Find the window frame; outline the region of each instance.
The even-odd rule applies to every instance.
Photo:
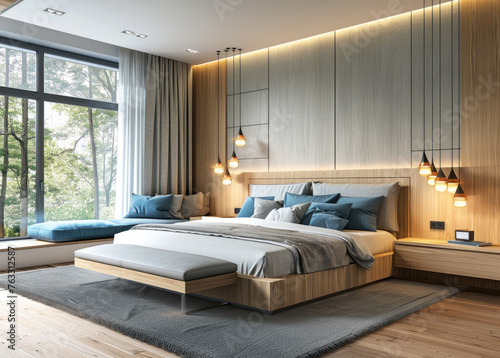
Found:
[[[51,48],[10,39],[4,37],[0,37],[0,45],[36,52],[36,91],[7,87],[0,85],[0,96],[5,96],[23,98],[35,100],[36,104],[35,144],[36,160],[36,181],[35,218],[37,223],[44,222],[44,193],[43,189],[44,185],[44,112],[45,102],[50,102],[98,109],[118,111],[118,103],[108,102],[97,100],[80,98],[54,94],[45,93],[44,88],[45,79],[44,66],[45,54],[52,55],[62,58],[75,61],[82,62],[114,70],[119,70],[119,63]],[[8,238],[11,240],[17,238]]]

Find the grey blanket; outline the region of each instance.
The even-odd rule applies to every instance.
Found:
[[[234,224],[207,222],[207,223],[199,221],[173,224],[144,224],[135,226],[132,230],[136,229],[175,232],[202,235],[224,237],[232,239],[255,241],[281,246],[290,250],[294,256],[297,268],[297,273],[309,273],[349,265],[349,256],[362,267],[369,270],[375,261],[372,255],[358,247],[352,238],[341,232],[324,235],[289,230],[242,224]]]

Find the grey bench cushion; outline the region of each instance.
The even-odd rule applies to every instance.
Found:
[[[182,281],[186,281],[204,278],[229,273],[236,272],[237,268],[237,264],[226,261],[205,256],[158,249],[135,245],[121,244],[107,244],[83,249],[75,251],[75,257],[87,260],[138,271]]]

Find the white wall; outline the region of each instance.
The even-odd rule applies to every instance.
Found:
[[[34,44],[71,52],[83,55],[90,56],[110,61],[118,62],[119,52],[119,47],[112,45],[61,32],[14,20],[8,18],[0,17],[0,36],[13,40],[22,41]]]

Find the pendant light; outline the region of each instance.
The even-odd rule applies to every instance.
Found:
[[[239,147],[244,147],[246,144],[246,139],[243,134],[241,126],[241,53],[242,49],[239,49],[239,88],[240,108],[240,118],[239,116],[240,122],[239,131],[237,136],[235,139],[235,145]]]
[[[228,167],[226,167],[224,176],[223,177],[222,181],[223,185],[227,185],[225,186],[231,185],[232,181],[232,178],[229,172]]]
[[[442,39],[442,5],[441,0],[439,0],[439,144],[440,168],[437,176],[435,180],[435,189],[439,192],[443,192],[447,190],[447,180],[442,169],[442,45],[441,47]]]
[[[233,126],[232,131],[234,136],[235,118],[235,108],[236,104],[235,99],[235,84],[234,86],[235,80],[235,72],[234,55],[236,48],[232,48],[233,54],[233,66],[232,64],[233,70],[233,87],[232,85],[233,91],[232,89],[233,97]],[[235,145],[233,140],[233,150],[232,155],[229,161],[228,162],[228,166],[234,169],[238,167],[239,165],[239,161],[236,155],[234,145]],[[241,107],[241,98],[240,100],[240,109]]]
[[[422,113],[423,121],[423,151],[421,161],[418,169],[421,176],[426,177],[431,174],[431,165],[429,162],[425,152],[425,127],[426,121],[425,94],[425,77],[426,79],[425,62],[426,58],[425,53],[425,29],[426,25],[425,18],[425,0],[423,2],[423,115]]]
[[[467,197],[465,193],[462,188],[461,184],[459,183],[456,191],[453,198],[455,208],[456,207],[460,207],[458,208],[465,207],[467,204]]]
[[[220,132],[219,123],[220,116],[219,111],[219,88],[220,76],[220,51],[216,51],[218,59],[217,62],[217,144],[218,160],[214,168],[214,173],[217,174],[223,174],[224,170],[224,167],[222,163],[220,158],[219,147],[220,143],[219,132]]]
[[[453,167],[454,161],[454,130],[453,132],[454,124],[454,110],[453,106],[454,98],[454,88],[453,84],[454,70],[454,48],[453,44],[454,40],[454,21],[453,2],[451,2],[451,56],[451,113],[452,117],[451,126],[451,162],[452,164],[450,173],[448,177],[448,187],[447,189],[449,193],[454,194],[458,187],[459,181],[456,175]]]
[[[458,98],[459,118],[459,172],[459,183],[456,191],[453,198],[454,206],[461,208],[467,206],[467,197],[460,183],[461,173],[461,77],[459,74],[458,78],[458,82],[459,94]],[[459,46],[458,51],[458,68],[460,74],[461,64],[461,10],[461,4],[459,1],[458,6],[458,42]]]
[[[431,18],[431,49],[432,47],[431,56],[431,98],[432,120],[432,155],[431,170],[431,174],[427,178],[427,184],[431,186],[435,186],[435,180],[438,174],[434,163],[434,103],[434,11],[433,0],[432,0],[431,13],[432,17]]]

